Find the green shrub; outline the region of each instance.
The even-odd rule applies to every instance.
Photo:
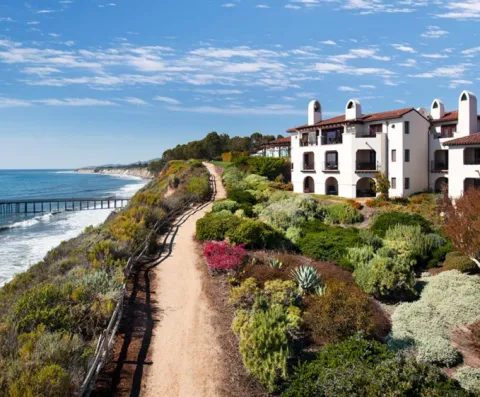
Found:
[[[361,287],[363,291],[379,299],[391,297],[397,298],[409,293],[414,294],[414,275],[410,263],[406,260],[399,257],[395,258],[388,258],[375,256],[370,262],[363,264],[359,264],[354,271],[353,275],[357,284]]]
[[[383,247],[383,240],[372,232],[371,230],[361,229],[359,235],[363,243],[364,244],[373,248],[375,251]]]
[[[440,267],[443,263],[448,253],[452,252],[454,249],[452,242],[450,240],[446,240],[446,244],[442,246],[432,252],[429,259],[427,264],[427,268],[433,268]]]
[[[355,336],[340,344],[326,346],[319,354],[317,359],[311,363],[302,365],[298,367],[288,389],[283,393],[281,397],[305,397],[309,396],[338,397],[364,396],[368,397],[399,396],[426,396],[469,397],[470,393],[463,390],[456,381],[449,379],[441,370],[436,367],[418,362],[413,358],[402,355],[393,356],[381,345],[376,342],[369,342]]]
[[[246,248],[275,248],[280,247],[284,244],[282,236],[270,226],[258,220],[246,219],[242,219],[240,224],[236,228],[231,228],[226,232],[225,236],[230,238],[230,240],[236,244],[244,244]]]
[[[248,189],[255,190],[263,190],[267,188],[268,188],[269,184],[268,180],[266,177],[254,174],[250,174],[244,178],[244,181],[247,185]]]
[[[246,174],[235,167],[229,167],[224,170],[222,176],[222,180],[225,185],[227,189],[231,189],[233,187],[240,189],[246,189],[247,185],[243,180]]]
[[[478,266],[468,257],[461,254],[460,252],[455,251],[447,254],[445,260],[444,267],[449,270],[457,270],[463,273],[467,273],[474,272],[479,270]]]
[[[344,258],[347,248],[358,246],[361,242],[359,235],[358,229],[353,228],[331,227],[313,222],[308,222],[301,226],[302,232],[306,234],[299,240],[297,245],[303,254],[311,257],[317,260],[335,262],[349,270],[353,270],[353,267]]]
[[[363,221],[363,215],[356,209],[347,203],[341,203],[337,204],[329,205],[324,207],[326,212],[325,219],[325,223],[330,224],[352,224]]]
[[[425,279],[426,284],[418,301],[399,305],[392,316],[392,331],[389,337],[389,344],[392,348],[401,349],[412,346],[418,350],[423,361],[448,366],[454,365],[458,362],[459,354],[451,348],[450,338],[452,329],[457,326],[470,324],[480,319],[480,279],[476,276],[469,276],[453,270]]]
[[[372,300],[355,286],[347,285],[346,283],[337,281],[332,281],[327,283],[326,293],[322,296],[318,296],[309,298],[305,315],[305,323],[310,330],[313,339],[317,344],[334,343],[339,342],[361,331],[367,336],[371,334],[375,326]]]
[[[366,245],[366,246],[359,247],[347,248],[345,259],[350,263],[353,268],[356,268],[362,265],[366,265],[374,258],[375,254],[374,249],[370,246]]]
[[[261,293],[260,289],[259,289],[255,278],[248,278],[242,283],[238,286],[231,288],[230,293],[229,303],[237,308],[250,309],[253,305],[257,296]]]
[[[235,229],[242,223],[242,219],[235,216],[218,216],[214,213],[210,213],[205,216],[197,221],[196,226],[196,237],[200,242],[209,241],[220,241],[224,240],[227,232],[231,229]]]
[[[296,195],[287,199],[273,202],[266,207],[260,212],[259,217],[261,220],[281,230],[286,230],[291,227],[297,227],[305,221],[319,218],[323,219],[325,211],[319,207],[318,202],[308,195]]]
[[[264,309],[256,309],[248,316],[241,311],[234,328],[240,337],[240,352],[245,366],[249,373],[266,387],[269,392],[273,392],[277,387],[279,381],[287,378],[287,361],[291,351],[291,341],[289,334],[298,328],[300,320],[300,310],[294,306],[286,308],[280,304],[272,304]]]
[[[237,189],[227,189],[227,195],[228,199],[237,202],[240,209],[243,209],[246,215],[249,216],[252,214],[252,208],[257,202],[256,198],[249,192],[245,190]]]
[[[49,365],[39,369],[35,373],[24,372],[20,377],[12,386],[8,393],[10,397],[55,397],[68,396],[72,390],[68,373],[58,365]]]
[[[464,389],[476,394],[480,395],[480,369],[467,366],[464,366],[455,373],[454,377],[460,384]]]
[[[365,372],[370,369],[371,370],[377,364],[394,356],[389,352],[386,346],[379,343],[380,342],[366,340],[360,335],[355,335],[345,341],[338,344],[331,344],[324,347],[318,354],[315,360],[309,363],[298,364],[293,375],[290,379],[288,387],[281,397],[301,397],[326,396],[327,394],[321,390],[323,383],[328,380],[335,370],[343,368],[349,368],[357,366]],[[353,396],[362,394],[356,390],[349,395]],[[344,382],[339,382],[340,388]]]
[[[36,286],[25,292],[17,301],[14,308],[14,319],[18,324],[20,332],[31,332],[41,324],[44,324],[49,331],[63,330],[70,331],[72,324],[72,318],[68,309],[69,293],[68,288],[63,288],[56,284],[45,284]]]
[[[238,203],[232,200],[227,199],[225,200],[217,201],[213,204],[212,209],[214,213],[226,210],[230,211],[232,213],[238,210],[240,208],[239,207]]]
[[[422,233],[431,233],[432,231],[430,224],[426,219],[421,216],[417,214],[411,214],[400,212],[384,212],[379,215],[374,219],[370,228],[374,233],[383,238],[388,230],[393,227],[400,224],[401,225],[420,226]]]
[[[210,193],[210,186],[208,177],[193,177],[188,180],[187,185],[187,190],[190,194],[193,199],[197,201],[208,200]]]

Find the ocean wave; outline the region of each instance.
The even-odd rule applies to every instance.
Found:
[[[16,222],[12,224],[0,226],[0,231],[3,231],[18,228],[25,228],[30,227],[37,224],[41,222],[44,222],[50,220],[52,216],[56,215],[58,213],[49,213],[43,215],[17,222]]]

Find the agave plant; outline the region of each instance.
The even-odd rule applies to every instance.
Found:
[[[327,290],[327,286],[325,284],[321,283],[314,288],[314,291],[315,295],[319,296],[323,296],[325,295]]]
[[[270,257],[266,260],[268,260],[268,264],[270,268],[275,269],[280,269],[283,267],[283,263],[278,260],[278,258],[270,258]]]
[[[297,268],[292,271],[292,276],[294,280],[300,289],[304,292],[308,292],[313,291],[318,287],[323,285],[320,276],[315,268],[309,265],[304,265]]]

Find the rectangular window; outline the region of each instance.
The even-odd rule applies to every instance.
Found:
[[[370,135],[373,136],[378,133],[381,133],[383,125],[381,124],[375,124],[370,126]]]
[[[291,166],[291,170],[294,170],[294,164],[292,161]]]
[[[410,189],[410,178],[405,178],[405,188],[404,186],[405,190],[406,190]]]
[[[410,151],[409,149],[405,149],[405,162],[410,162]]]
[[[456,125],[443,125],[445,126],[441,126],[441,132],[440,137],[443,138],[453,138],[453,136],[456,131]]]
[[[396,178],[391,178],[391,187],[392,189],[396,189]]]
[[[404,124],[404,130],[405,134],[410,134],[410,123],[409,121],[405,121]]]
[[[391,160],[392,162],[396,162],[396,150],[392,150],[391,153]]]

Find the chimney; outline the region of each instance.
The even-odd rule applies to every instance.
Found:
[[[315,100],[309,103],[308,110],[308,125],[312,125],[322,121],[322,111],[321,106],[319,101]]]
[[[477,132],[477,101],[476,96],[472,93],[468,91],[463,91],[460,96],[459,100],[458,113],[458,119],[457,132],[456,137],[460,137],[469,135]]]
[[[352,100],[354,99],[350,100],[349,100],[346,106],[345,116],[346,120],[352,120],[361,118],[362,114],[361,103],[357,100]]]
[[[441,100],[437,99],[435,99],[432,104],[431,107],[431,115],[433,120],[437,120],[445,116],[445,109],[444,104]]]

